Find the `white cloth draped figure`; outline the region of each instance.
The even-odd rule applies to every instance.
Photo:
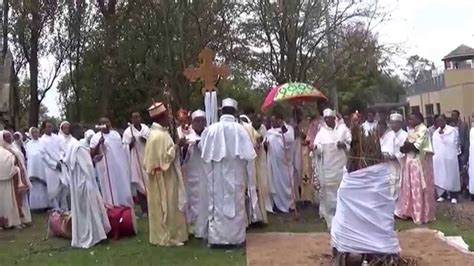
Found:
[[[186,212],[187,220],[195,237],[200,238],[207,238],[207,230],[209,214],[208,208],[209,204],[207,185],[206,165],[204,161],[201,157],[201,150],[198,144],[201,139],[201,137],[192,130],[187,137],[187,141],[189,145],[182,167],[182,172],[185,178],[185,184],[187,199],[187,208]]]
[[[399,196],[400,189],[401,167],[401,161],[404,156],[404,154],[400,152],[400,147],[402,147],[404,143],[408,136],[408,133],[402,129],[401,129],[396,132],[392,130],[387,131],[380,139],[382,153],[386,155],[390,158],[387,163],[390,171],[391,194],[396,202]]]
[[[96,164],[98,174],[100,190],[105,204],[113,206],[121,206],[133,207],[133,199],[131,187],[130,170],[125,149],[123,147],[121,137],[117,131],[111,130],[108,134],[104,134],[101,132],[96,133],[92,138],[90,144],[91,149],[97,146],[102,136],[104,137],[105,141],[101,148],[101,159]]]
[[[283,134],[281,128],[273,128],[267,131],[265,139],[268,143],[267,158],[269,172],[268,173],[268,178],[271,202],[272,206],[275,205],[278,210],[282,212],[289,213],[290,208],[294,207],[294,197],[292,189],[294,186],[294,170],[293,161],[294,141],[295,141],[293,128],[290,126],[285,124],[287,131]]]
[[[433,134],[433,148],[434,152],[433,161],[433,165],[435,185],[438,189],[441,189],[438,194],[440,197],[443,191],[452,192],[459,192],[461,189],[460,173],[459,168],[458,156],[461,152],[459,142],[459,135],[457,129],[448,125],[446,125],[443,129],[439,127]]]
[[[71,246],[78,248],[89,248],[108,237],[106,235],[111,229],[104,203],[100,194],[95,185],[95,172],[88,148],[84,146],[77,140],[73,139],[68,144],[65,151],[64,164],[65,168],[63,172],[69,185],[70,192],[72,219],[72,237]]]
[[[225,114],[221,116],[220,122],[213,124],[203,131],[201,137],[202,139],[199,144],[202,159],[206,162],[206,166],[209,198],[208,239],[208,244],[227,245],[234,245],[243,243],[245,240],[247,221],[245,205],[245,191],[247,186],[249,197],[252,207],[256,206],[257,202],[256,185],[254,180],[249,180],[250,175],[247,172],[247,164],[252,163],[256,156],[254,148],[246,130],[236,121],[234,116]]]
[[[143,139],[147,140],[150,130],[145,124],[141,124],[140,130],[131,125],[124,131],[122,140],[126,150],[131,173],[131,177],[132,191],[138,190],[142,195],[147,195],[146,187],[147,179],[148,178],[143,165],[143,159],[145,148],[146,143],[141,140]],[[135,142],[134,147],[130,149],[129,145],[131,144],[133,138],[135,138]]]
[[[32,139],[27,143],[25,148],[28,160],[27,161],[27,169],[28,177],[32,185],[29,195],[30,208],[33,210],[40,209],[44,209],[48,208],[50,203],[48,197],[47,184],[47,180],[45,172],[45,165],[42,156],[42,149],[43,151],[42,143],[37,139]],[[31,135],[31,128],[30,133]]]
[[[350,131],[345,125],[339,124],[333,129],[325,125],[321,127],[315,138],[314,143],[317,166],[317,171],[316,176],[318,177],[320,184],[320,190],[319,194],[320,198],[319,212],[320,216],[324,218],[329,229],[336,210],[337,196],[338,189],[343,176],[343,171],[347,163],[347,157],[346,152],[350,149],[350,145],[352,138]],[[339,141],[346,145],[346,149],[341,149],[336,146]]]
[[[390,173],[387,164],[378,164],[372,166],[360,169],[350,173],[344,172],[344,176],[340,186],[337,198],[337,207],[331,229],[331,243],[339,252],[343,252],[359,254],[398,254],[400,250],[398,238],[394,229],[395,225],[394,213],[395,209],[395,204],[391,196],[389,178]]]
[[[48,194],[48,198],[50,202],[50,206],[54,208],[66,209],[68,208],[67,201],[67,197],[68,191],[67,186],[67,182],[64,181],[62,174],[58,167],[62,158],[63,153],[61,147],[62,141],[60,137],[54,134],[49,135],[43,134],[40,140],[42,150],[41,152],[45,168],[44,168],[47,186]]]
[[[0,131],[0,145],[9,151],[15,156],[18,161],[19,165],[19,175],[25,175],[24,178],[26,182],[25,186],[27,186],[29,191],[31,189],[32,185],[27,175],[26,162],[25,158],[22,152],[13,144],[5,142],[4,138],[4,132],[11,134],[9,131]],[[27,192],[23,193],[21,206],[23,216],[20,217],[23,224],[30,223],[32,221],[30,208],[29,203],[29,197]],[[13,135],[12,138],[13,140]]]
[[[21,222],[16,199],[14,192],[14,176],[18,174],[19,170],[15,165],[15,156],[11,152],[4,148],[0,144],[0,200],[0,228],[6,227],[7,228],[9,227],[20,226]],[[1,135],[3,133],[0,131]]]

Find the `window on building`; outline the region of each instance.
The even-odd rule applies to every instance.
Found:
[[[426,116],[433,116],[434,114],[434,108],[433,104],[426,104],[425,106],[425,110]]]
[[[438,115],[441,114],[441,107],[440,103],[436,103],[436,112]]]
[[[410,108],[412,113],[419,113],[420,111],[420,107],[418,106],[411,106],[411,108]]]

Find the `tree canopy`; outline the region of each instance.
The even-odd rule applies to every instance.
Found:
[[[145,111],[153,99],[164,100],[164,86],[170,87],[172,106],[190,109],[202,108],[203,102],[200,88],[202,84],[189,82],[183,74],[184,69],[198,62],[198,54],[206,46],[217,52],[216,60],[231,66],[232,74],[229,79],[218,81],[219,97],[233,96],[243,109],[250,107],[258,110],[269,87],[278,83],[297,81],[312,84],[329,94],[331,88],[338,88],[339,107],[343,109],[362,110],[368,105],[378,101],[394,101],[402,91],[400,79],[387,70],[386,63],[390,59],[385,46],[379,43],[372,26],[386,19],[376,0],[365,1],[277,0],[238,1],[230,0],[175,1],[171,0],[95,0],[74,1],[69,0],[30,1],[21,0],[10,4],[11,15],[8,22],[15,64],[27,72],[29,84],[29,125],[37,125],[42,101],[46,92],[54,87],[60,94],[59,107],[67,120],[91,123],[101,116],[108,116],[118,123],[125,123],[131,111]],[[41,65],[46,57],[49,61],[49,69]]]

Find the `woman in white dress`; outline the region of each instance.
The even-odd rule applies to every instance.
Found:
[[[29,133],[32,139],[26,144],[27,166],[27,175],[31,182],[32,186],[29,197],[30,201],[30,208],[33,210],[42,210],[48,208],[49,204],[47,188],[47,183],[44,168],[45,170],[45,165],[43,160],[41,151],[43,150],[42,144],[39,140],[39,129],[35,127],[30,127]]]

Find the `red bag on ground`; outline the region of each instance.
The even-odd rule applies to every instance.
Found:
[[[132,236],[136,234],[134,223],[133,211],[130,207],[122,206],[115,206],[114,196],[112,192],[113,191],[110,178],[110,175],[107,162],[107,156],[104,151],[104,158],[106,166],[108,184],[109,188],[109,192],[111,197],[112,202],[112,206],[106,204],[107,214],[111,228],[110,232],[106,236],[111,239],[117,240],[123,237]]]
[[[133,222],[132,211],[131,207],[119,206],[115,206],[111,207],[107,207],[107,213],[109,220],[111,228],[110,232],[106,235],[111,239],[117,240],[123,237],[131,236],[135,235],[135,230]]]
[[[58,237],[67,239],[71,239],[72,237],[72,224],[71,213],[68,211],[56,210],[52,210],[48,212],[48,227],[49,231],[48,235],[52,235]]]

